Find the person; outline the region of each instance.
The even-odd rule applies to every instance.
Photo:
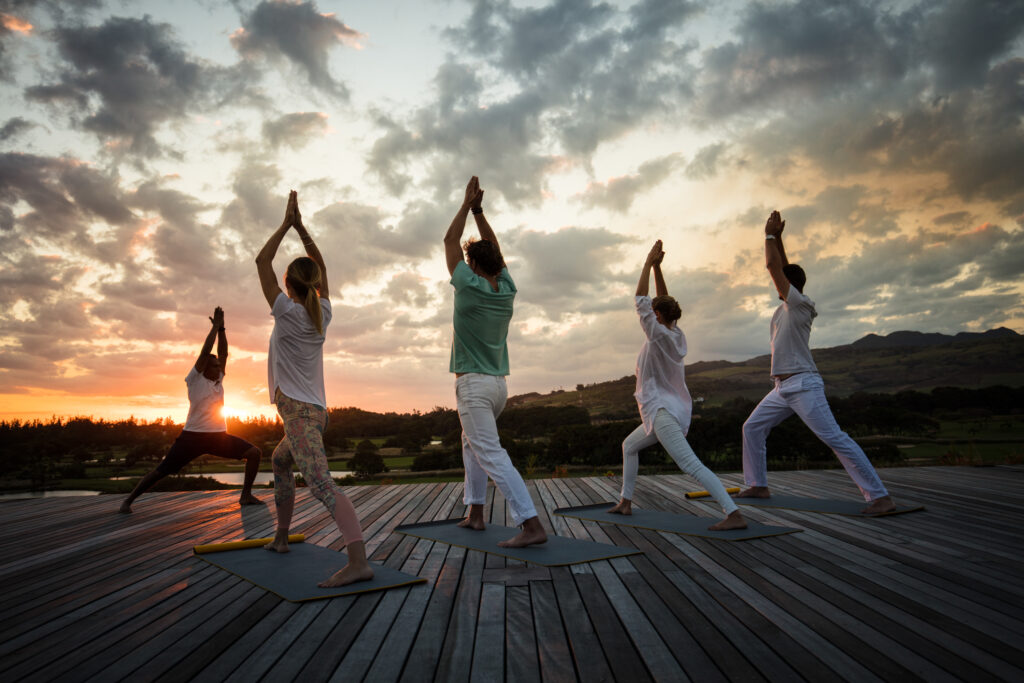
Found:
[[[685,336],[677,323],[681,316],[681,309],[677,301],[668,294],[661,267],[664,256],[662,241],[657,240],[650,251],[642,269],[635,296],[635,305],[643,331],[646,337],[637,360],[635,394],[642,422],[622,443],[623,459],[623,480],[620,502],[607,512],[614,514],[631,515],[633,494],[638,470],[639,451],[659,442],[683,472],[694,477],[722,508],[726,518],[708,527],[712,531],[747,528],[746,522],[719,479],[699,459],[685,438],[691,420],[692,402],[685,382],[684,363],[687,347]],[[657,295],[653,300],[648,296],[651,270],[653,269]]]
[[[767,498],[771,496],[767,485],[766,440],[771,429],[794,413],[833,451],[869,504],[861,511],[865,514],[880,514],[895,510],[895,504],[864,452],[837,424],[825,397],[824,384],[811,355],[809,343],[812,321],[817,315],[814,302],[804,294],[806,275],[800,265],[788,263],[782,239],[785,222],[778,211],[773,211],[766,222],[765,231],[766,266],[782,301],[772,317],[770,328],[771,352],[771,374],[775,387],[755,408],[743,425],[742,434],[743,468],[746,488],[737,497]]]
[[[348,564],[318,585],[332,587],[372,579],[373,571],[367,560],[362,531],[354,506],[330,476],[323,438],[327,417],[323,367],[323,346],[332,315],[326,266],[319,250],[302,222],[296,191],[291,191],[283,222],[270,237],[256,258],[260,284],[274,319],[268,354],[268,383],[270,402],[275,404],[284,426],[285,435],[274,450],[272,457],[277,525],[275,537],[265,548],[270,551],[288,552],[288,534],[294,506],[295,486],[292,468],[296,463],[311,492],[328,510],[345,540]],[[294,226],[308,256],[296,258],[288,265],[284,281],[286,294],[278,285],[273,268],[273,259],[285,235]]]
[[[506,498],[515,524],[522,527],[519,534],[498,544],[504,547],[522,547],[546,542],[547,538],[525,484],[499,440],[496,422],[507,400],[506,377],[509,373],[507,334],[517,290],[504,261],[496,236],[483,213],[482,202],[484,192],[473,175],[466,188],[464,200],[444,237],[446,262],[454,289],[454,332],[449,369],[456,377],[455,384],[457,408],[462,428],[462,452],[465,471],[464,502],[469,508],[468,515],[458,526],[484,530],[483,510],[489,475]],[[471,210],[481,238],[462,245],[461,240]]]
[[[193,460],[203,454],[246,461],[243,488],[239,501],[241,505],[264,504],[252,494],[252,486],[259,469],[262,450],[242,438],[228,434],[222,411],[224,400],[223,379],[225,375],[228,352],[223,310],[218,306],[210,320],[212,325],[196,361],[185,378],[189,402],[189,411],[183,429],[163,459],[155,469],[142,478],[120,507],[121,513],[130,513],[132,504],[139,496],[165,477],[176,473]],[[210,353],[216,338],[218,347],[216,357]]]

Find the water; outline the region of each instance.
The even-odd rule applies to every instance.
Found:
[[[100,491],[78,490],[55,490],[51,491],[44,491],[9,493],[0,493],[0,500],[11,500],[43,498],[99,495]]]
[[[244,472],[220,472],[218,473],[194,473],[179,475],[186,477],[198,477],[202,476],[214,479],[223,484],[242,486],[244,482]],[[254,481],[254,485],[260,486],[270,484],[273,480],[273,474],[268,472],[259,472]],[[350,471],[330,471],[331,478],[342,478],[354,474]],[[115,481],[133,479],[138,479],[138,476],[121,476],[119,477],[112,477],[109,479]]]

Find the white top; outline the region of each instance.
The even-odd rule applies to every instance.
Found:
[[[210,380],[193,366],[185,378],[190,405],[188,415],[183,429],[187,431],[200,432],[226,432],[226,424],[222,411],[224,400],[224,391],[222,381],[225,374],[221,373],[217,381]]]
[[[810,351],[809,340],[813,318],[817,316],[814,303],[794,286],[790,285],[787,297],[774,313],[771,323],[771,375],[775,376],[805,372],[818,372]]]
[[[655,417],[659,409],[665,409],[679,424],[684,434],[688,431],[692,413],[692,401],[685,382],[684,369],[684,360],[687,350],[685,336],[677,324],[670,328],[658,322],[652,307],[652,299],[647,296],[636,296],[635,303],[641,325],[647,338],[642,347],[638,357],[636,371],[637,381],[635,395],[646,435],[651,434]]]
[[[276,319],[270,340],[268,359],[268,383],[271,404],[275,402],[276,389],[280,388],[285,395],[295,400],[316,405],[326,409],[322,350],[327,329],[332,317],[332,309],[329,299],[320,297],[324,335],[318,333],[305,308],[280,292],[274,303],[270,314]]]

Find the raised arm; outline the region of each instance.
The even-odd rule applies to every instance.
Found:
[[[226,375],[226,365],[228,357],[228,343],[226,337],[226,332],[224,322],[224,313],[222,308],[218,307],[215,310],[214,317],[210,319],[217,328],[217,354],[220,364],[222,373]]]
[[[214,342],[218,335],[218,329],[223,323],[222,317],[223,313],[219,306],[215,310],[214,317],[210,317],[211,327],[195,363],[195,370],[200,373],[204,372],[208,363],[208,357],[213,347]],[[218,320],[218,311],[221,317]]]
[[[647,296],[649,292],[649,287],[651,270],[657,265],[659,266],[664,256],[662,249],[662,240],[657,240],[652,247],[645,261],[638,284],[636,292],[636,296]],[[660,273],[660,266],[658,270]]]
[[[289,195],[285,216],[281,225],[270,237],[256,257],[256,262],[261,288],[268,303],[272,308],[277,297],[282,292],[273,269],[273,259],[285,234],[294,222],[297,209],[297,195],[293,190]]]
[[[294,226],[300,237],[304,246],[307,256],[317,263],[321,272],[321,280],[318,292],[320,297],[329,299],[329,289],[326,265],[320,252],[314,241],[303,224],[297,201],[297,194],[295,194],[294,215]]]
[[[788,263],[781,240],[781,236],[785,223],[778,211],[773,211],[766,222],[765,229],[765,248],[766,266],[781,298],[786,301],[789,291],[790,284],[783,271],[783,267]]]
[[[473,204],[478,201],[477,195],[481,193],[477,177],[473,176],[467,185],[463,203],[453,219],[444,237],[444,242],[446,261],[449,273],[453,274],[456,267],[464,258],[461,243],[467,218]]]
[[[668,294],[667,289],[661,268],[661,261],[665,255],[663,251],[658,261],[653,264],[653,269],[656,291],[656,296],[664,296]]]
[[[493,243],[500,248],[497,238],[487,219],[484,214],[482,204],[483,195],[485,191],[479,188],[479,180],[475,175],[471,181],[476,183],[476,190],[475,197],[471,205],[471,211],[475,221],[480,237]]]

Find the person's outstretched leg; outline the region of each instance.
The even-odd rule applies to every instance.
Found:
[[[856,442],[838,426],[825,397],[823,380],[817,375],[805,377],[802,390],[794,394],[790,399],[792,407],[808,427],[833,451],[864,497],[870,504],[862,511],[866,514],[877,514],[895,510],[895,504],[870,461]]]
[[[736,497],[745,497],[766,498],[770,496],[767,482],[766,441],[770,430],[794,413],[776,387],[755,407],[742,427],[742,450],[744,479],[748,488],[738,493]]]
[[[254,481],[259,469],[262,453],[258,447],[253,446],[243,456],[246,461],[246,466],[243,487],[239,503],[243,505],[263,504],[263,502],[252,494],[252,488]]]
[[[631,505],[638,469],[639,451],[655,443],[658,439],[653,432],[649,435],[645,433],[644,427],[641,423],[622,443],[623,461],[623,479],[621,493],[621,498],[618,504],[607,511],[612,514],[632,515]]]
[[[721,507],[726,517],[721,521],[708,527],[712,530],[744,529],[747,525],[736,504],[728,494],[718,477],[703,464],[688,443],[680,425],[668,412],[663,409],[658,411],[654,421],[654,431],[659,441],[682,471],[698,480],[701,485],[715,500]]]
[[[535,508],[524,481],[501,444],[497,433],[496,418],[503,408],[507,397],[507,387],[503,377],[475,374],[470,374],[457,378],[457,407],[466,440],[479,465],[494,482],[505,497],[515,525],[522,527],[522,532],[516,536],[499,544],[503,547],[520,547],[546,542],[547,535],[539,521]]]
[[[277,520],[277,526],[274,539],[265,549],[282,553],[288,552],[288,540],[290,525],[294,507],[295,485],[292,469],[294,462],[287,434],[286,433],[273,452],[271,458],[274,477],[274,495]]]
[[[464,481],[464,503],[468,508],[468,513],[465,519],[458,523],[458,526],[478,530],[485,530],[485,523],[483,517],[483,510],[486,502],[487,484],[487,474],[480,465],[464,432],[462,436],[462,454],[465,472]]]
[[[347,565],[319,585],[323,587],[332,587],[372,579],[373,571],[367,560],[361,527],[355,509],[350,500],[331,478],[322,436],[327,420],[327,412],[323,408],[294,400],[279,394],[278,403],[284,422],[285,432],[290,444],[292,455],[304,478],[310,491],[332,515],[345,541],[349,561]]]
[[[132,513],[131,506],[135,499],[167,475],[157,469],[154,469],[140,480],[136,486],[119,508],[119,512],[124,513]]]

